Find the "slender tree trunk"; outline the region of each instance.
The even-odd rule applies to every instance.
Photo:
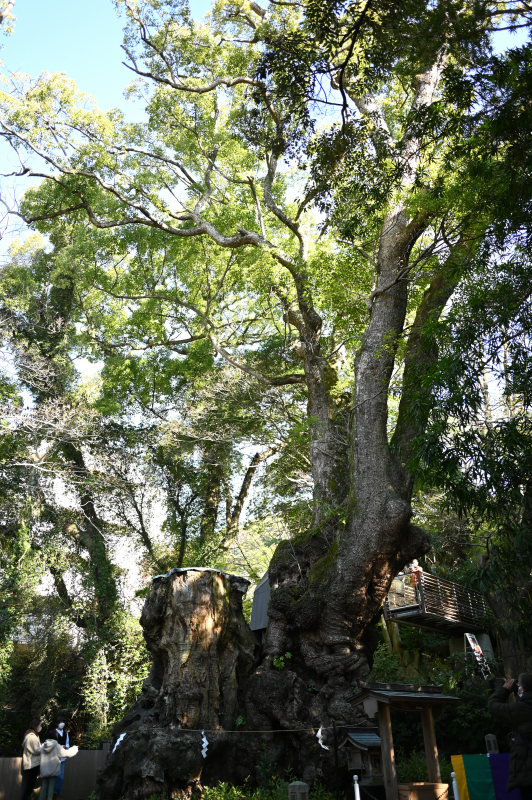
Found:
[[[203,543],[207,542],[214,533],[218,516],[218,511],[220,499],[221,483],[220,467],[215,464],[209,464],[207,468],[207,475],[205,493],[205,503],[200,525],[200,539]]]
[[[82,452],[73,443],[67,443],[63,445],[63,453],[73,466],[73,472],[80,486],[80,503],[83,520],[79,527],[82,542],[89,552],[90,558],[90,568],[93,574],[95,596],[97,604],[96,623],[99,628],[105,628],[107,622],[115,609],[118,598],[114,568],[108,557],[106,544],[99,519],[96,510],[92,493],[88,485],[88,473]]]

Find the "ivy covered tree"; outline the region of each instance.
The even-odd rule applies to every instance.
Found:
[[[60,706],[68,707],[75,718],[73,735],[86,734],[86,743],[107,736],[108,722],[120,715],[135,694],[146,668],[146,657],[141,648],[138,622],[131,620],[120,595],[124,573],[113,561],[111,537],[120,531],[102,508],[102,495],[108,494],[103,474],[94,469],[94,452],[104,453],[106,436],[100,420],[79,388],[73,358],[76,348],[73,282],[60,256],[65,242],[64,231],[53,238],[55,247],[49,253],[37,236],[12,249],[10,260],[1,270],[2,302],[0,311],[6,332],[4,357],[10,357],[17,384],[2,405],[2,477],[0,547],[2,558],[2,633],[6,643],[3,675],[3,749],[8,752],[18,751],[20,736],[31,715],[52,716]],[[106,662],[106,670],[97,687],[104,703],[99,712],[87,696],[96,665]],[[23,391],[32,398],[32,406],[22,407]],[[33,672],[45,670],[47,679],[34,680]],[[54,591],[41,588],[49,581]],[[22,641],[25,649],[14,646]]]

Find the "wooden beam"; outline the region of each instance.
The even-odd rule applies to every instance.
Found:
[[[383,763],[383,769],[385,782],[386,800],[398,800],[398,786],[396,766],[391,724],[390,706],[380,702],[378,704],[378,713],[381,744]]]
[[[438,753],[434,727],[432,709],[430,705],[425,705],[421,712],[421,716],[424,742],[428,771],[429,782],[441,783],[441,777],[438,757]]]

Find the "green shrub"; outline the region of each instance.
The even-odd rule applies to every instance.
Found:
[[[253,788],[246,782],[242,785],[232,785],[221,781],[215,786],[204,786],[203,791],[203,800],[288,800],[288,782],[279,778],[271,778],[267,785],[257,788]],[[309,800],[334,800],[333,795],[329,794],[319,781],[315,781],[309,789]],[[167,800],[167,794],[163,792],[159,794],[152,794],[147,800]],[[293,775],[288,773],[287,778],[290,782],[298,779]],[[88,800],[93,800],[96,795],[91,795]]]
[[[257,788],[253,788],[247,784],[236,786],[221,782],[213,787],[204,787],[203,800],[287,800],[288,794],[288,784],[285,780],[278,778],[271,778],[268,784]],[[333,800],[332,796],[325,789],[322,784],[317,781],[309,788],[309,800]],[[290,780],[296,780],[295,776],[289,775]]]
[[[403,753],[399,752],[397,759],[397,771],[399,782],[404,783],[410,783],[428,781],[428,773],[425,752],[415,750],[407,757]],[[442,783],[451,783],[451,778],[452,766],[450,760],[444,757],[440,757],[439,760],[441,777]]]
[[[391,682],[396,681],[400,664],[399,656],[390,652],[385,644],[381,642],[378,646],[374,654],[373,666],[370,674],[366,680],[380,682]]]

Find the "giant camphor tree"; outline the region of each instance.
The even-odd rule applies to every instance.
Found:
[[[136,79],[133,91],[146,99],[147,123],[127,124],[119,112],[100,113],[65,77],[44,75],[35,82],[15,77],[11,93],[2,94],[1,133],[21,156],[21,174],[42,178],[41,185],[26,192],[19,214],[46,234],[65,216],[74,233],[70,253],[88,340],[120,360],[133,349],[191,363],[206,354],[228,364],[284,408],[292,392],[306,395],[312,508],[292,540],[279,545],[268,571],[272,592],[265,648],[253,663],[253,644],[239,617],[238,580],[191,575],[187,597],[196,596],[198,619],[210,620],[206,595],[212,591],[221,626],[203,651],[200,639],[190,654],[188,681],[172,682],[184,644],[169,649],[165,619],[182,620],[177,595],[188,581],[181,572],[156,585],[147,597],[143,623],[155,665],[142,697],[120,729],[130,735],[111,759],[102,784],[102,796],[144,796],[165,783],[172,792],[191,787],[202,771],[201,752],[190,755],[194,734],[178,739],[182,728],[215,727],[217,714],[230,731],[239,711],[249,730],[295,730],[292,737],[268,738],[278,762],[293,762],[307,779],[315,775],[315,748],[297,730],[354,720],[350,699],[355,679],[368,674],[375,642],[373,626],[394,573],[410,559],[428,550],[426,533],[412,523],[412,499],[419,443],[431,414],[431,372],[438,358],[437,323],[464,278],[481,258],[489,275],[502,251],[512,254],[512,221],[498,229],[498,252],[481,246],[501,216],[515,166],[512,135],[502,130],[495,146],[482,135],[485,118],[495,117],[522,77],[512,69],[499,86],[490,37],[497,28],[526,27],[530,9],[522,3],[473,3],[271,2],[268,8],[246,1],[216,3],[207,25],[193,22],[184,4],[175,0],[119,3],[128,18],[123,52]],[[257,742],[243,752],[222,735],[206,763],[206,777],[243,778],[257,759]],[[204,696],[196,684],[203,668],[231,699],[221,711],[219,690]],[[273,661],[289,651],[292,659],[279,670]],[[200,667],[199,652],[209,653],[209,666]],[[390,415],[389,392],[400,398]],[[183,765],[174,764],[177,745]]]

